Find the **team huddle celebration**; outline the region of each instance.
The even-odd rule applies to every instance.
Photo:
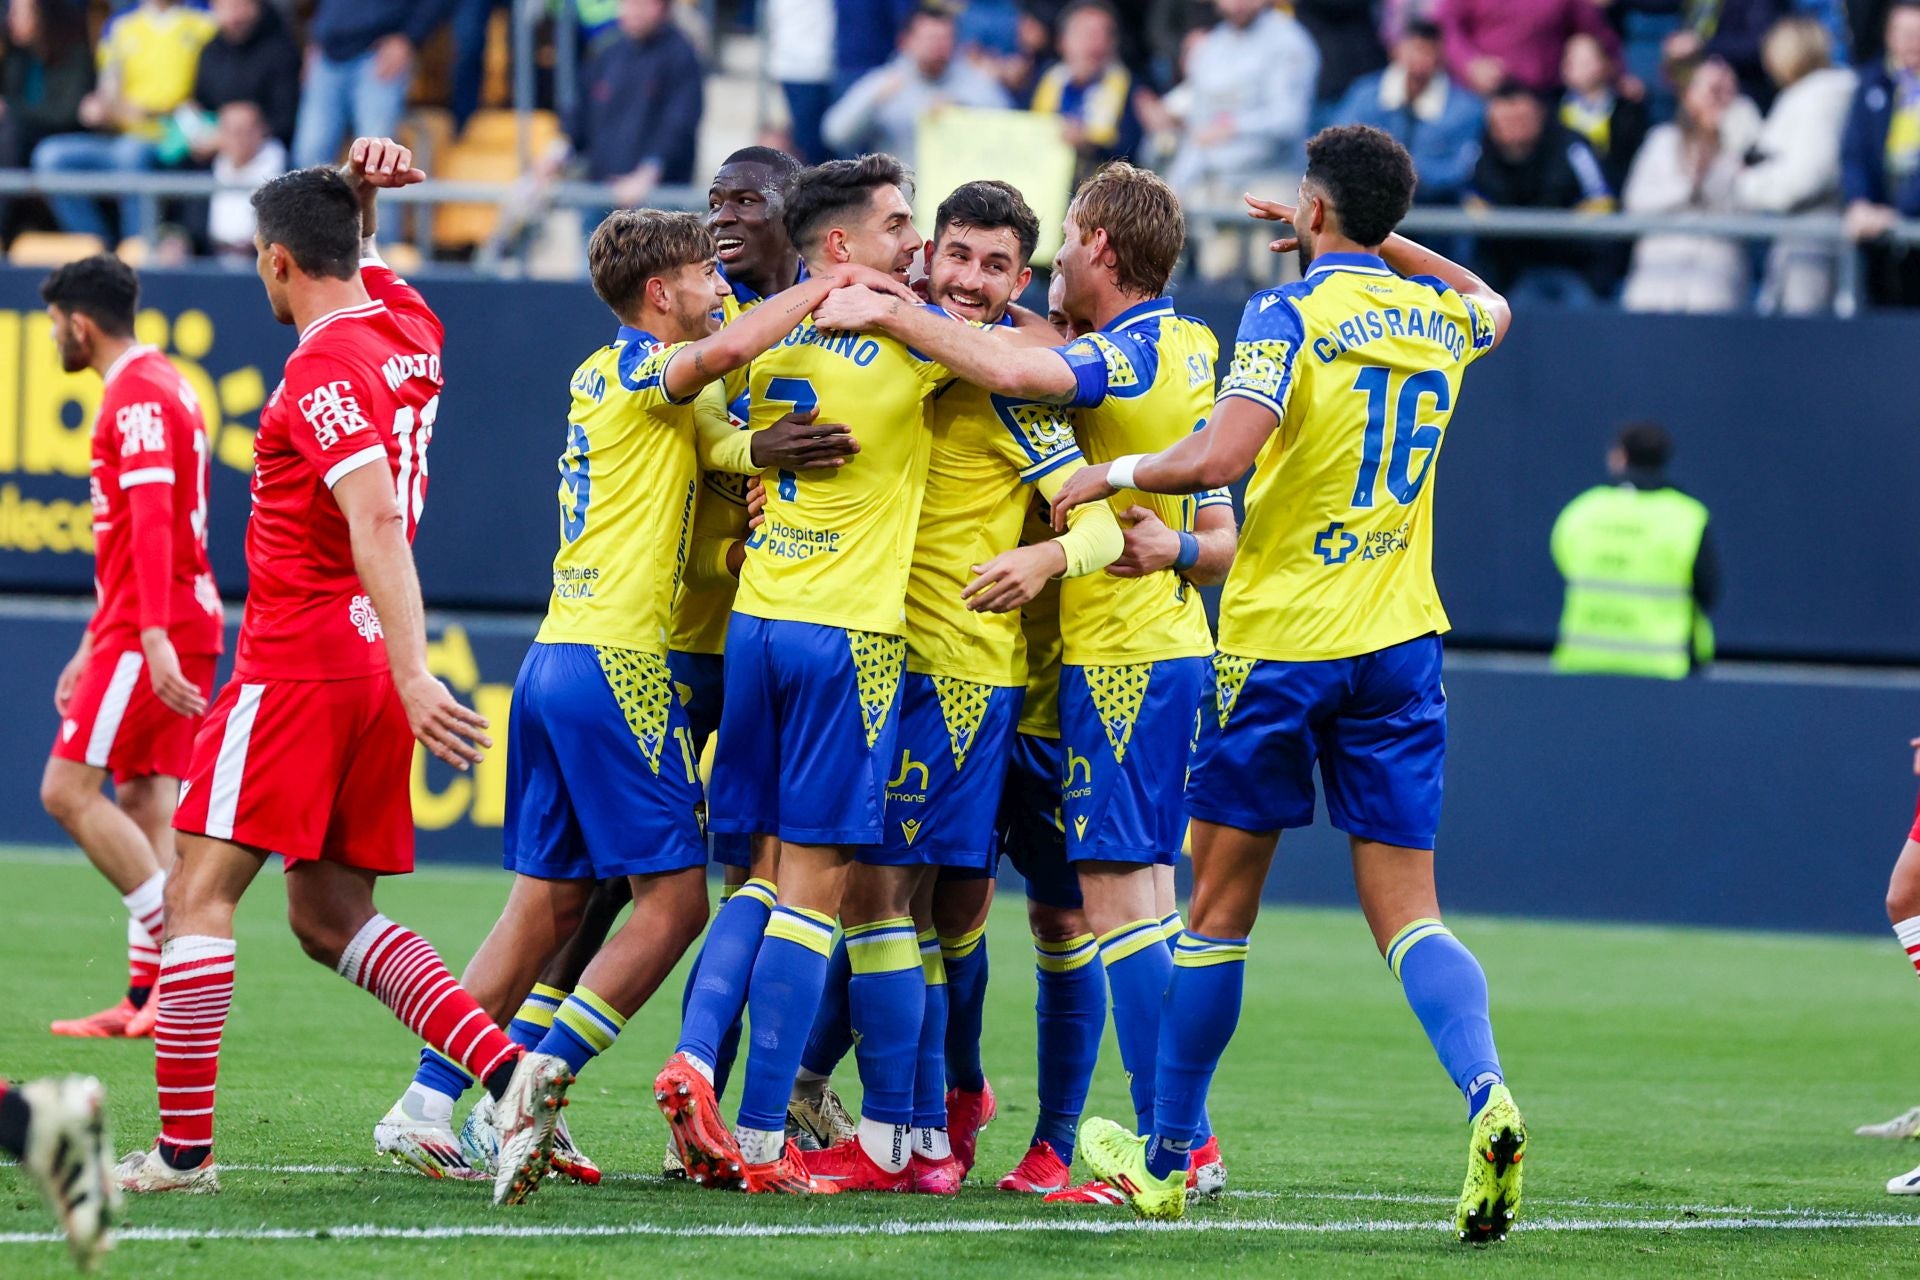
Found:
[[[194,392],[161,352],[134,339],[138,278],[111,256],[60,266],[41,287],[63,365],[104,379],[91,465],[99,606],[59,684],[43,800],[126,902],[130,985],[122,1002],[56,1033],[153,1039],[157,1139],[116,1162],[106,1145],[100,1085],[80,1076],[5,1087],[0,1139],[45,1186],[83,1263],[98,1257],[127,1195],[220,1190],[221,1057],[237,976],[234,912],[270,855],[284,859],[288,920],[304,952],[387,1005],[422,1045],[393,1066],[391,1108],[365,1117],[374,1150],[432,1179],[487,1181],[497,1206],[519,1206],[551,1179],[603,1179],[561,1109],[644,1004],[680,1001],[678,1043],[653,1080],[665,1176],[747,1195],[955,1194],[968,1179],[1090,1213],[1181,1219],[1224,1190],[1237,1134],[1213,1130],[1207,1098],[1239,1019],[1251,933],[1281,831],[1311,825],[1318,799],[1351,844],[1356,894],[1379,954],[1464,1105],[1468,1165],[1452,1223],[1462,1242],[1498,1242],[1516,1221],[1528,1132],[1500,1068],[1482,967],[1441,920],[1433,867],[1447,732],[1439,637],[1449,626],[1431,575],[1433,469],[1468,367],[1505,338],[1508,304],[1469,270],[1395,233],[1416,185],[1407,151],[1381,131],[1350,125],[1314,137],[1299,190],[1247,198],[1304,275],[1248,299],[1231,353],[1167,296],[1187,224],[1166,182],[1122,161],[1091,174],[1070,200],[1044,315],[1017,305],[1043,228],[1018,189],[986,178],[941,194],[933,226],[915,226],[911,172],[884,153],[808,167],[763,146],[735,152],[712,178],[709,215],[623,208],[593,230],[587,260],[612,334],[570,377],[550,607],[513,685],[510,722],[490,724],[432,675],[411,542],[431,494],[429,458],[443,386],[441,321],[377,251],[379,193],[427,178],[392,140],[357,139],[345,167],[295,170],[257,190],[257,271],[275,318],[299,336],[259,420],[245,552],[250,582],[230,681],[214,689],[223,618],[206,548],[207,445]],[[506,753],[503,907],[463,974],[374,902],[378,879],[414,868],[409,778],[416,743],[457,770]],[[1031,1142],[1012,1168],[975,1168],[978,1136],[1000,1108],[981,1051],[988,913],[1003,859],[1024,883],[1034,951],[1038,1077]],[[1109,1013],[1133,1114],[1087,1114]],[[1184,921],[1173,888],[1183,856],[1193,877]],[[833,1085],[852,1075],[861,1089],[855,1116]],[[1199,590],[1223,583],[1215,628]]]

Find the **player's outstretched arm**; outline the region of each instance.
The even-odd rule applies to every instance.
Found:
[[[884,332],[950,370],[958,378],[1001,395],[1064,404],[1077,391],[1077,378],[1064,357],[1052,347],[1033,345],[1030,337],[1010,342],[999,329],[987,330],[964,324],[896,293],[880,293],[856,286],[836,290],[815,312],[815,322],[822,329]]]
[[[1165,494],[1192,494],[1229,486],[1249,470],[1279,421],[1269,407],[1240,395],[1226,395],[1218,401],[1207,425],[1165,450],[1150,455],[1131,455],[1087,468],[1072,475],[1052,502],[1052,518],[1055,529],[1065,529],[1067,514],[1078,505],[1103,500],[1125,488]]]
[[[486,718],[461,704],[427,668],[424,611],[416,570],[388,468],[378,465],[357,467],[334,482],[332,493],[348,523],[354,566],[379,619],[392,675],[415,738],[442,760],[463,771],[483,759],[482,749],[492,747]]]
[[[885,283],[912,297],[903,285],[853,264],[842,264],[819,276],[802,281],[759,304],[716,333],[687,345],[672,356],[662,374],[664,388],[673,399],[683,401],[705,386],[742,367],[780,342],[835,289],[853,283]]]
[[[362,246],[363,257],[374,253],[377,224],[377,193],[382,188],[398,188],[426,181],[427,174],[414,166],[411,150],[390,138],[361,137],[355,139],[349,149],[348,158],[341,172],[355,189],[360,201]]]
[[[1488,349],[1499,346],[1511,325],[1511,309],[1506,299],[1469,269],[1398,233],[1389,236],[1380,248],[1380,255],[1387,265],[1402,276],[1430,275],[1442,280],[1457,293],[1478,303],[1487,310],[1493,324],[1493,340]],[[1291,224],[1296,212],[1295,206],[1247,195],[1242,196],[1255,219]],[[1276,253],[1292,253],[1299,247],[1295,237],[1281,237],[1271,242],[1269,248]]]
[[[1237,525],[1230,502],[1202,506],[1196,514],[1194,532],[1186,533],[1169,528],[1152,510],[1138,504],[1126,512],[1125,551],[1106,570],[1116,577],[1141,577],[1170,568],[1195,585],[1216,585],[1224,581],[1237,549]],[[1073,514],[1092,508],[1076,508]]]
[[[1123,554],[1126,539],[1108,503],[1086,504],[1069,514],[1068,529],[1058,537],[1008,550],[973,568],[976,577],[960,593],[968,608],[975,612],[1005,613],[1015,611],[1035,598],[1051,578],[1082,576],[1110,565]],[[1066,474],[1062,470],[1042,478],[1037,485],[1043,498],[1050,497]]]

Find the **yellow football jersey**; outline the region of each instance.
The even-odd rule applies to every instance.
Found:
[[[1075,373],[1078,388],[1070,402],[1077,410],[1079,441],[1087,459],[1096,463],[1165,449],[1205,424],[1213,399],[1217,341],[1203,323],[1176,315],[1170,300],[1162,297],[1134,306],[1101,330],[1071,342],[1060,351]],[[1212,638],[1199,594],[1170,568],[1141,578],[1120,578],[1101,572],[1065,581],[1060,592],[1065,662],[1076,665],[1127,665],[1212,653]],[[1117,516],[1136,505],[1147,507],[1173,530],[1192,531],[1197,503],[1192,496],[1168,496],[1125,490],[1109,499]]]
[[[1063,407],[1008,400],[966,383],[952,383],[938,395],[930,408],[931,450],[906,596],[907,667],[912,671],[997,686],[1018,687],[1025,682],[1018,615],[973,612],[960,594],[974,576],[972,568],[1017,545],[1034,485],[1050,495],[1074,471],[1085,465],[1075,438],[1071,411]]]
[[[750,428],[760,431],[790,411],[818,408],[820,420],[848,425],[861,450],[841,467],[764,473],[768,498],[764,522],[750,536],[735,611],[766,619],[799,621],[897,636],[904,635],[904,601],[931,441],[925,422],[926,400],[952,376],[942,367],[886,335],[820,331],[809,317],[749,367]]]
[[[1018,732],[1053,739],[1060,738],[1058,695],[1062,649],[1060,618],[1060,580],[1052,580],[1020,611],[1020,631],[1026,671],[1026,686]],[[1022,532],[1022,543],[1034,543],[1054,537],[1054,530],[1039,511],[1028,509]]]
[[[201,52],[219,31],[215,22],[205,11],[181,6],[164,9],[142,6],[130,9],[108,23],[95,53],[99,67],[105,78],[117,79],[120,97],[149,117],[160,117],[172,112],[192,98]],[[131,131],[143,136],[158,137],[162,129],[157,119],[148,119]]]
[[[1449,628],[1431,570],[1433,472],[1457,398],[1463,370],[1494,344],[1491,315],[1434,277],[1401,278],[1373,254],[1326,254],[1319,258],[1302,281],[1253,295],[1244,313],[1221,396],[1247,398],[1274,412],[1280,424],[1259,455],[1246,495],[1246,520],[1220,605],[1220,650],[1239,657],[1291,661],[1349,658]]]
[[[585,360],[572,375],[567,447],[559,462],[560,548],[553,562],[553,595],[537,641],[591,644],[665,654],[671,601],[686,558],[693,519],[697,468],[693,401],[672,401],[660,376],[671,356],[685,344],[663,346],[645,332],[622,325],[613,342]]]

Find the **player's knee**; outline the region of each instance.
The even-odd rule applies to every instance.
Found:
[[[1035,939],[1042,942],[1065,942],[1082,936],[1090,931],[1084,912],[1078,909],[1061,908],[1029,900],[1028,911],[1030,930]]]
[[[49,769],[43,775],[40,788],[40,800],[44,810],[65,828],[76,821],[88,802],[89,796],[86,788],[78,784],[68,771]]]
[[[336,967],[363,921],[353,921],[290,897],[288,911],[289,924],[304,952],[313,960],[330,968]]]

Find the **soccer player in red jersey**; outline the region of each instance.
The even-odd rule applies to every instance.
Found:
[[[212,1122],[220,1038],[232,1003],[235,966],[233,910],[271,852],[284,855],[290,924],[308,954],[382,999],[416,1035],[488,1085],[503,1146],[495,1202],[518,1203],[546,1173],[555,1122],[570,1078],[562,1061],[514,1045],[449,973],[430,944],[375,910],[374,879],[413,868],[409,778],[414,739],[456,768],[467,769],[491,743],[485,719],[459,703],[427,669],[422,600],[409,546],[427,494],[427,454],[440,406],[442,325],[420,295],[383,264],[372,248],[377,190],[424,181],[408,150],[384,138],[354,142],[345,171],[306,168],[268,182],[255,193],[257,266],[277,320],[297,325],[301,336],[259,420],[247,551],[250,585],[233,678],[214,702],[196,744],[175,824],[182,837],[178,866],[168,885],[155,1037],[162,1131],[154,1147],[123,1160],[116,1175],[126,1191],[217,1191]]]
[[[125,999],[91,1016],[52,1023],[55,1034],[94,1037],[145,1036],[154,1024],[149,996],[157,975],[165,877],[174,860],[171,820],[200,716],[205,712],[223,639],[220,599],[207,560],[208,450],[202,411],[192,389],[165,356],[132,336],[140,285],[131,267],[103,253],[55,269],[40,288],[65,371],[95,370],[105,385],[92,433],[91,482],[98,605],[78,648],[56,684],[54,703],[62,721],[41,781],[42,803],[120,893],[128,911],[129,980]],[[102,790],[110,775],[116,788],[111,802]]]

